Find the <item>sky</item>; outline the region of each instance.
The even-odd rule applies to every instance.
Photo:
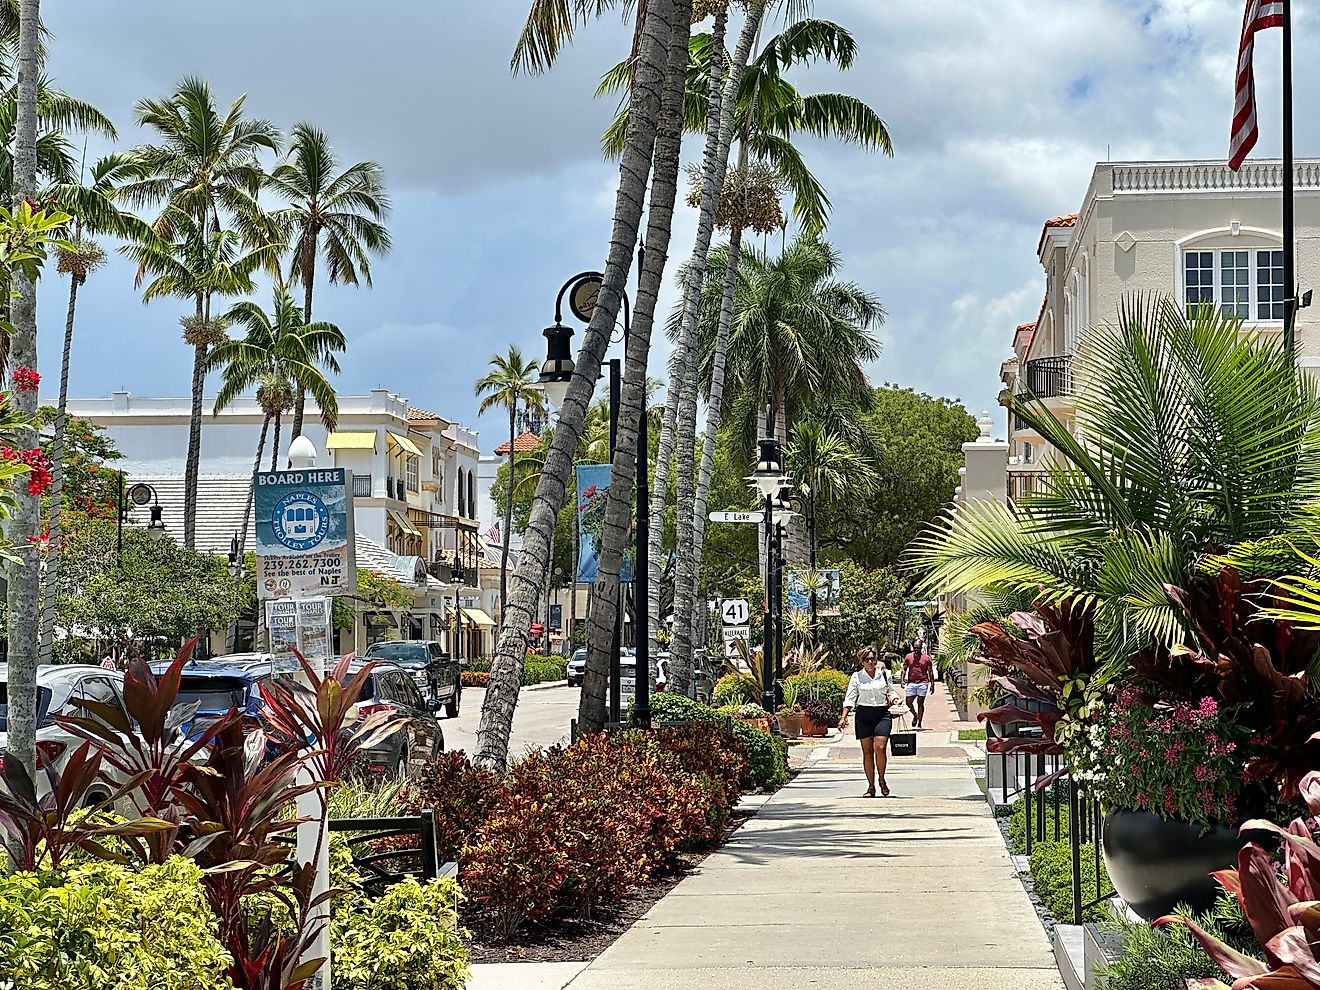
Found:
[[[120,4],[46,3],[43,14],[52,33],[47,70],[59,87],[100,107],[118,126],[120,148],[150,139],[133,121],[138,99],[167,96],[186,74],[207,79],[223,105],[246,93],[248,111],[286,129],[304,119],[328,132],[343,162],[381,162],[391,197],[393,252],[374,263],[372,288],[317,285],[316,317],[337,323],[350,341],[337,387],[345,395],[382,387],[481,431],[488,452],[507,429],[496,414],[479,418],[472,384],[510,343],[539,360],[560,283],[576,272],[602,266],[611,227],[618,166],[602,159],[597,141],[617,108],[613,98],[593,98],[599,76],[627,53],[632,30],[617,14],[583,28],[552,71],[542,76],[513,76],[508,62],[528,0],[471,3],[395,0],[368,8],[342,0],[231,0],[223,5],[131,0]],[[851,71],[812,65],[790,77],[805,92],[846,92],[866,101],[888,122],[894,158],[805,136],[799,143],[834,204],[827,237],[843,255],[843,277],[878,295],[887,313],[871,378],[962,400],[974,414],[988,408],[1000,423],[998,369],[1017,323],[1035,318],[1045,281],[1034,251],[1044,219],[1077,210],[1096,161],[1224,157],[1243,0],[922,0],[817,0],[814,12],[851,30],[860,49]],[[137,395],[184,396],[189,391],[192,357],[176,322],[188,307],[169,299],[143,306],[128,262],[117,257],[80,290],[70,395],[90,398],[123,388]],[[1320,81],[1320,19],[1302,6],[1294,26],[1299,156],[1320,153],[1320,117],[1307,106]],[[1279,33],[1272,30],[1257,47],[1261,134],[1256,156],[1279,155]],[[39,366],[49,383],[57,376],[68,284],[53,271],[41,281]],[[691,249],[696,219],[684,205],[674,227],[670,272]],[[651,372],[661,377],[668,348],[658,333]],[[89,161],[113,145],[89,138]],[[669,276],[662,310],[676,298]],[[693,136],[684,155],[700,154]]]

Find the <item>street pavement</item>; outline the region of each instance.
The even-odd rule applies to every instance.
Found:
[[[601,990],[710,990],[865,986],[874,990],[965,990],[1063,990],[1046,935],[1014,869],[962,749],[951,742],[947,699],[932,700],[916,757],[891,760],[888,779],[894,795],[888,799],[864,799],[859,747],[850,737],[813,750],[805,768],[720,848],[586,969],[507,965],[477,968],[468,990],[495,990],[515,986]]]
[[[570,721],[577,715],[580,688],[567,686],[563,681],[553,685],[538,685],[521,690],[514,718],[509,757],[517,758],[529,750],[568,742]],[[477,727],[485,693],[483,689],[464,688],[460,717],[441,720],[447,750],[461,749],[469,753],[474,752]]]

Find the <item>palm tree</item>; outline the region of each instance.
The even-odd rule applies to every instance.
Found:
[[[233,306],[224,317],[226,323],[246,328],[244,338],[225,340],[207,355],[207,371],[221,369],[222,381],[212,412],[217,415],[248,389],[256,386],[256,397],[264,416],[254,463],[254,472],[259,471],[270,423],[275,422],[275,439],[272,450],[271,470],[277,470],[281,416],[293,407],[296,390],[311,394],[319,407],[326,430],[334,430],[338,415],[337,394],[322,369],[338,375],[340,368],[336,355],[346,351],[346,339],[337,326],[326,322],[305,323],[301,309],[285,286],[275,287],[272,312],[268,314],[253,301],[242,301]],[[250,487],[238,545],[245,547],[253,494]]]
[[[49,539],[43,583],[44,590],[40,639],[40,663],[51,663],[58,579],[68,384],[78,292],[88,276],[103,266],[106,260],[105,250],[89,235],[100,234],[142,238],[150,235],[145,223],[119,206],[121,188],[125,181],[135,176],[130,157],[122,153],[113,153],[98,160],[90,169],[90,181],[57,184],[52,191],[54,201],[74,219],[73,229],[64,245],[57,250],[58,270],[71,277],[61,364],[60,384],[51,455],[52,466],[51,509],[48,531]]]
[[[244,117],[245,96],[240,96],[222,116],[208,83],[196,77],[185,77],[170,97],[140,101],[136,108],[138,125],[157,131],[159,143],[140,146],[131,152],[142,177],[125,188],[129,201],[144,206],[165,205],[153,227],[162,241],[180,244],[191,238],[199,249],[220,233],[225,221],[232,223],[242,238],[252,243],[271,244],[270,228],[257,204],[257,193],[264,180],[260,158],[265,151],[276,151],[278,132],[269,121]],[[204,289],[199,281],[194,299],[196,312],[184,338],[195,348],[189,440],[185,477],[185,546],[192,547],[195,540],[197,491],[207,348],[223,339],[223,327],[210,319],[210,296],[219,289]],[[268,268],[278,264],[278,256],[267,253],[258,260]],[[183,239],[175,236],[181,227],[188,231]],[[202,252],[216,259],[216,251]]]
[[[620,163],[620,175],[613,227],[598,301],[580,348],[537,491],[505,611],[498,648],[491,665],[490,683],[479,722],[476,759],[481,764],[502,769],[506,765],[512,720],[517,701],[529,627],[539,596],[539,582],[551,549],[558,513],[562,505],[574,454],[578,446],[586,413],[618,315],[636,244],[654,146],[668,46],[675,31],[689,32],[688,18],[675,16],[675,0],[649,0],[639,37],[637,67],[631,101],[636,108]]]
[[[388,254],[392,242],[383,221],[389,216],[390,202],[384,190],[383,169],[377,162],[358,162],[336,175],[339,163],[326,134],[309,123],[296,123],[291,131],[286,159],[272,171],[267,184],[292,204],[274,213],[274,219],[281,230],[283,240],[292,248],[288,276],[291,283],[301,282],[304,290],[303,320],[311,322],[317,259],[323,258],[330,284],[372,285],[370,257]],[[290,439],[301,436],[306,392],[299,387]]]
[[[6,533],[18,556],[8,567],[8,731],[7,748],[35,778],[36,672],[38,653],[39,561],[34,541],[39,521],[39,496],[29,494],[24,486],[16,486],[16,506]],[[19,78],[14,146],[14,199],[31,199],[37,194],[37,90],[40,62],[39,42],[41,30],[39,0],[21,0],[18,43]],[[36,279],[21,270],[13,275],[17,292],[12,303],[12,353],[16,368],[37,368]],[[35,418],[38,393],[11,387],[14,405],[20,414]]]
[[[200,403],[206,375],[210,348],[227,342],[227,316],[213,316],[212,306],[215,299],[249,294],[253,289],[253,275],[280,255],[281,245],[269,244],[246,250],[233,231],[209,228],[175,207],[167,207],[157,227],[171,231],[172,240],[165,240],[153,232],[144,240],[120,249],[138,264],[137,287],[152,276],[143,293],[144,304],[165,296],[193,300],[194,314],[180,318],[184,339],[195,351],[192,384],[194,418],[190,418],[190,435],[185,497],[194,507],[200,454]],[[186,527],[185,543],[190,545],[195,533]]]
[[[507,587],[507,570],[511,535],[514,494],[517,481],[515,470],[515,458],[516,422],[519,408],[540,411],[544,408],[544,394],[535,385],[540,368],[536,361],[525,358],[520,348],[511,344],[505,355],[492,355],[489,363],[492,369],[474,384],[475,395],[483,398],[478,410],[481,415],[497,407],[507,410],[509,422],[509,480],[502,534],[500,588],[501,612],[505,606]]]
[[[1276,340],[1244,329],[1238,320],[1204,306],[1190,315],[1172,298],[1152,296],[1124,299],[1115,324],[1091,330],[1074,360],[1076,435],[1034,398],[1014,399],[1012,412],[1055,449],[1042,474],[1042,491],[1009,504],[972,502],[932,526],[913,545],[912,556],[928,587],[956,593],[988,587],[1035,592],[1046,602],[1077,601],[1094,611],[1098,652],[1115,663],[1149,643],[1176,644],[1187,635],[1185,612],[1171,599],[1168,587],[1185,588],[1199,569],[1227,550],[1242,555],[1261,576],[1274,576],[1294,558],[1286,553],[1272,568],[1269,554],[1253,551],[1315,528],[1314,505],[1320,496],[1320,403],[1312,380],[1295,368],[1292,355]]]

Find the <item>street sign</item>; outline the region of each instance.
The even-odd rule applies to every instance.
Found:
[[[713,522],[732,523],[757,523],[762,521],[763,516],[760,512],[742,511],[713,511],[708,514],[708,519]]]
[[[722,632],[724,647],[724,653],[726,657],[738,659],[738,655],[734,647],[735,642],[741,640],[750,647],[750,629],[748,625],[734,626],[725,625]],[[742,665],[739,661],[738,665],[740,669]]]
[[[261,472],[253,474],[258,598],[267,599],[342,596],[356,594],[355,550],[351,477],[344,467]]]
[[[748,626],[750,616],[750,612],[747,600],[743,599],[724,599],[721,604],[721,616],[726,629],[731,626],[736,627]]]

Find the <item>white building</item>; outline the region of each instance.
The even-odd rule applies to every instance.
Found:
[[[340,396],[337,430],[328,434],[314,405],[309,403],[303,432],[320,451],[320,465],[349,468],[353,476],[354,518],[360,563],[414,587],[417,597],[414,610],[363,617],[358,634],[359,649],[382,637],[437,638],[452,625],[454,596],[464,605],[464,656],[488,654],[493,620],[480,606],[480,524],[477,515],[478,434],[382,388],[362,396]],[[145,482],[156,488],[168,532],[181,539],[183,532],[184,479],[190,409],[188,398],[145,398],[118,391],[107,398],[70,400],[68,413],[103,427],[124,456],[116,465],[133,482]],[[245,397],[215,416],[212,397],[204,398],[196,548],[224,554],[241,530],[263,416],[254,399]],[[287,463],[289,421],[285,419],[276,467]],[[272,467],[273,427],[261,468]],[[254,549],[255,527],[249,517],[245,550]],[[455,565],[460,565],[464,581],[454,585]],[[412,579],[420,570],[427,574],[421,582]]]
[[[1033,391],[1068,424],[1073,410],[1071,361],[1086,328],[1116,319],[1124,295],[1149,292],[1168,294],[1190,305],[1206,302],[1230,310],[1264,333],[1282,333],[1282,305],[1281,162],[1252,160],[1235,173],[1219,162],[1098,163],[1077,213],[1046,220],[1035,251],[1045,273],[1045,295],[1035,319],[1015,328],[1012,355],[999,369],[1007,392]],[[1320,287],[1320,159],[1296,162],[1296,278],[1302,291]],[[1009,417],[1009,494],[1011,498],[1033,488],[1044,456],[1043,439]],[[1320,308],[1300,309],[1296,322],[1297,347],[1302,366],[1320,366]]]

